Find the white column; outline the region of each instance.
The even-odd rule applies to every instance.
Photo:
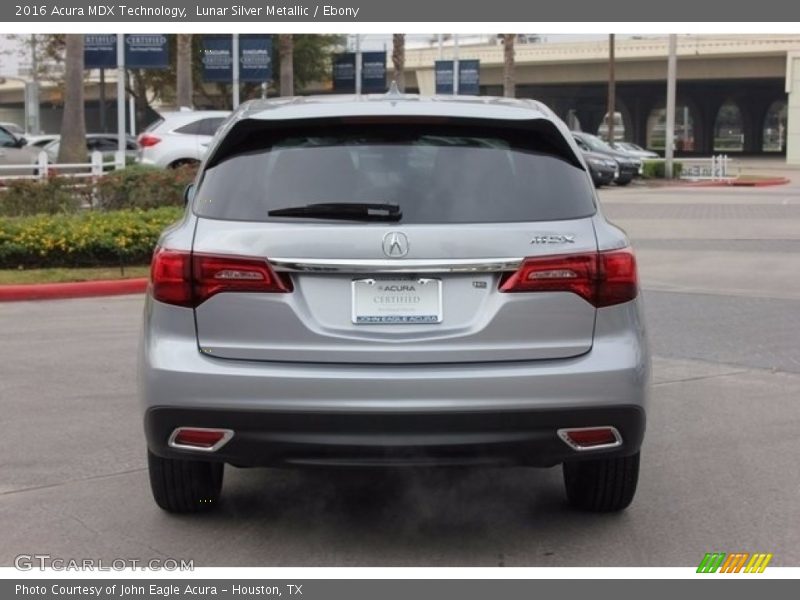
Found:
[[[790,51],[787,56],[786,91],[788,95],[787,126],[787,164],[800,164],[800,51]]]

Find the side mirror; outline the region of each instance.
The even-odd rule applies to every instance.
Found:
[[[20,137],[18,138],[17,139],[17,147],[21,148],[22,147],[26,146],[28,142],[26,138],[24,137]]]
[[[191,183],[186,186],[184,193],[184,204],[186,205],[190,204],[193,198],[195,190],[195,184]]]

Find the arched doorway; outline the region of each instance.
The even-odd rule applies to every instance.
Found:
[[[777,100],[770,105],[765,116],[762,131],[762,151],[767,152],[782,153],[786,151],[787,111],[787,102],[783,100]]]
[[[614,120],[614,141],[632,141],[633,131],[633,126],[630,114],[625,105],[621,100],[617,99]],[[608,112],[605,112],[595,134],[604,140],[608,141]]]
[[[695,117],[690,106],[686,104],[680,104],[676,106],[675,127],[675,151],[690,152],[695,151]],[[646,148],[652,150],[661,151],[665,150],[666,126],[666,109],[662,106],[651,109],[646,126]]]
[[[732,100],[727,100],[719,109],[716,116],[714,126],[713,151],[722,153],[733,152],[742,152],[745,147],[745,130],[742,112],[738,105]]]

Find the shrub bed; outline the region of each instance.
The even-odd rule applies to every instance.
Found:
[[[0,219],[0,268],[84,267],[145,264],[149,262],[152,252],[163,229],[181,217],[183,207],[162,207],[149,210],[136,209],[123,211],[86,211],[69,215],[41,215]]]
[[[643,161],[643,165],[642,178],[665,178],[665,161],[662,159],[650,159]],[[675,161],[673,163],[673,178],[675,179],[680,178],[682,171],[682,163]]]
[[[164,206],[182,206],[184,202],[184,189],[196,175],[196,167],[187,166],[176,169],[165,170],[141,165],[133,165],[126,168],[108,173],[97,181],[94,197],[88,179],[77,179],[54,175],[43,181],[33,180],[9,180],[0,191],[0,216],[25,216],[39,214],[76,213],[85,204],[101,210],[117,210],[133,208],[148,209]]]
[[[85,191],[75,188],[69,180],[63,177],[53,176],[42,181],[34,180],[9,180],[0,192],[0,216],[22,216],[38,214],[53,214],[75,212],[81,205],[85,198]]]
[[[186,166],[174,169],[161,169],[139,165],[134,165],[108,174],[99,180],[97,186],[96,206],[102,209],[115,210],[130,208],[148,209],[164,206],[182,206],[184,202],[184,190],[193,179],[196,173],[196,167]]]

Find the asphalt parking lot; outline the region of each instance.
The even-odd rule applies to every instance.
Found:
[[[607,516],[576,513],[564,504],[560,470],[494,469],[463,471],[394,470],[385,473],[227,469],[223,504],[216,513],[177,517],[161,512],[150,498],[135,383],[135,353],[142,301],[136,297],[0,304],[0,404],[3,428],[0,458],[0,565],[11,565],[16,554],[44,553],[63,558],[184,558],[206,566],[695,566],[707,551],[773,552],[773,566],[800,566],[800,472],[796,437],[800,424],[800,171],[791,185],[771,188],[609,189],[600,192],[608,216],[627,229],[638,252],[654,361],[654,383],[639,491],[632,507],[622,514]]]

